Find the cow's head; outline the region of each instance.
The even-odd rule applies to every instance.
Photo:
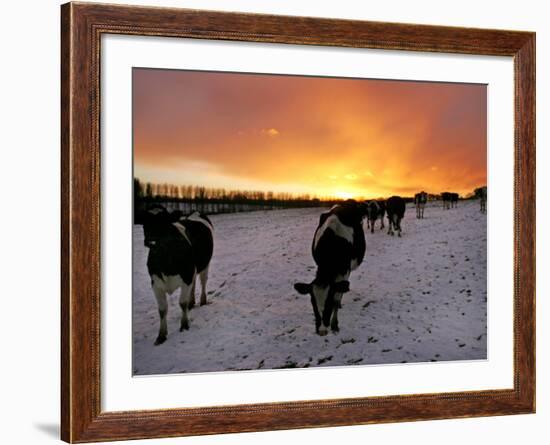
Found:
[[[295,283],[294,287],[297,292],[303,295],[310,295],[315,318],[316,331],[319,335],[323,336],[327,334],[335,304],[339,304],[339,299],[335,299],[335,294],[342,294],[349,291],[349,281],[345,280],[332,283],[323,283],[316,279],[310,283]]]
[[[170,215],[167,210],[160,206],[156,206],[147,210],[143,217],[144,245],[148,247],[154,246],[163,235],[165,232],[166,227],[171,221]]]

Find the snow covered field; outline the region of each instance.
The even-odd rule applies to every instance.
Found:
[[[195,307],[190,313],[190,330],[179,333],[180,310],[177,290],[169,299],[168,340],[160,346],[152,346],[159,328],[159,317],[146,266],[148,248],[143,245],[142,226],[134,225],[133,370],[135,375],[238,370],[486,359],[486,320],[487,292],[486,277],[486,215],[479,213],[479,201],[459,202],[458,208],[444,211],[441,207],[426,207],[424,220],[416,220],[414,207],[409,203],[402,226],[403,238],[391,237],[377,225],[373,235],[366,228],[367,250],[365,261],[350,277],[350,292],[345,294],[339,314],[340,332],[322,337],[315,334],[313,313],[309,297],[297,294],[293,287],[295,281],[312,281],[316,269],[311,254],[311,243],[322,209],[292,209],[216,215],[210,217],[215,228],[214,253],[207,290],[210,305]]]

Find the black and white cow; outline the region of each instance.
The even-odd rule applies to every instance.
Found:
[[[188,216],[177,219],[164,209],[157,207],[146,212],[143,223],[144,237],[144,243],[149,249],[147,264],[148,271],[150,275],[152,288],[157,301],[160,319],[160,330],[154,345],[162,344],[167,339],[167,294],[171,294],[179,288],[180,292],[179,302],[182,312],[180,330],[189,329],[188,311],[194,304],[194,295],[196,276],[200,277],[202,289],[200,301],[201,305],[206,304],[206,286],[210,261],[213,253],[213,227],[208,217],[198,212],[194,212]]]
[[[349,291],[349,274],[362,263],[366,249],[366,245],[362,222],[367,213],[366,205],[352,200],[348,200],[331,208],[328,212],[321,214],[319,223],[314,235],[312,246],[312,254],[317,267],[316,275],[313,281],[309,283],[297,283],[293,286],[299,294],[310,295],[315,319],[316,333],[322,336],[327,334],[329,326],[335,332],[339,331],[337,312],[341,305],[342,295]]]
[[[387,234],[394,235],[394,230],[398,232],[398,236],[401,237],[401,221],[405,215],[406,205],[404,199],[398,196],[391,196],[386,202],[386,209],[388,220],[389,229]]]
[[[423,219],[424,217],[424,211],[428,196],[426,192],[422,191],[414,195],[414,201],[416,208],[416,218],[419,219]]]
[[[375,223],[379,217],[380,213],[380,206],[378,202],[374,200],[367,203],[366,202],[367,208],[367,213],[368,229],[370,226],[371,233],[374,233],[374,227]]]

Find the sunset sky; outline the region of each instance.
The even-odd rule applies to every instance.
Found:
[[[291,192],[297,194],[307,193],[321,197],[381,197],[395,194],[410,196],[421,190],[436,194],[448,190],[465,194],[486,183],[486,140],[487,110],[485,85],[224,73],[167,70],[133,69],[133,86],[134,176],[144,181],[236,189]]]

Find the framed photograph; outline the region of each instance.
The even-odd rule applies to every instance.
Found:
[[[524,32],[96,4],[67,3],[61,7],[62,117],[62,377],[61,438],[70,443],[530,413],[535,409],[535,33]]]

